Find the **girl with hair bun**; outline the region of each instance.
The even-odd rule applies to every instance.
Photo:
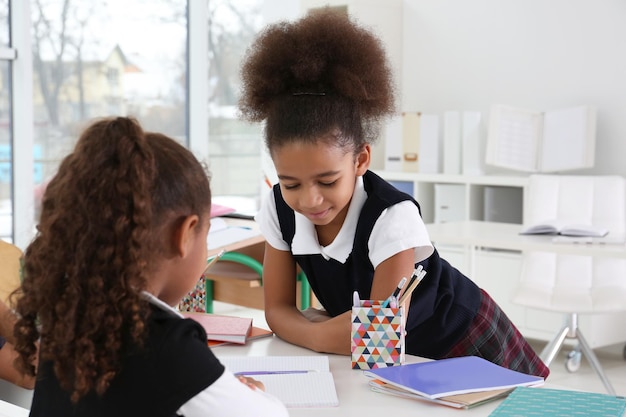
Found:
[[[394,89],[391,71],[378,38],[343,14],[327,8],[309,14],[294,22],[284,22],[267,27],[249,49],[242,68],[243,92],[239,105],[242,118],[254,122],[264,122],[265,141],[280,180],[265,199],[256,218],[266,239],[264,270],[265,313],[268,324],[278,336],[290,342],[320,352],[350,354],[352,293],[356,290],[363,299],[387,299],[402,277],[409,277],[419,264],[428,272],[407,303],[406,353],[434,359],[470,355],[480,356],[505,367],[544,377],[550,372],[504,313],[488,294],[440,257],[430,240],[417,203],[412,197],[399,191],[369,170],[371,145],[376,139],[381,122],[394,112]],[[296,271],[298,266],[304,271],[323,309],[299,310],[296,305]]]
[[[205,330],[193,320],[184,318],[173,308],[195,285],[207,263],[207,236],[210,225],[211,193],[208,174],[192,153],[172,139],[158,133],[144,132],[136,120],[124,117],[97,120],[83,132],[74,149],[62,162],[58,171],[45,191],[37,235],[24,253],[23,280],[16,308],[19,318],[15,327],[19,364],[30,375],[37,375],[30,416],[62,417],[135,416],[288,416],[284,405],[264,392],[256,380],[236,377],[223,366],[208,347]],[[39,352],[38,368],[31,364]]]

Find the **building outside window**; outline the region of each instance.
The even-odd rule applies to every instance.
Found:
[[[257,204],[265,183],[261,160],[263,146],[261,128],[238,121],[236,107],[240,87],[239,70],[241,60],[252,39],[268,21],[263,17],[269,15],[273,19],[291,18],[298,10],[297,2],[286,0],[208,0],[204,3],[182,0],[31,0],[26,8],[31,17],[30,52],[27,45],[18,53],[32,56],[32,117],[24,119],[32,121],[32,142],[13,141],[11,125],[11,60],[0,60],[0,238],[12,241],[14,165],[12,146],[28,146],[33,157],[32,189],[32,215],[15,212],[15,216],[32,216],[32,236],[43,193],[48,182],[55,174],[62,159],[72,150],[77,138],[86,125],[96,118],[119,115],[135,116],[146,129],[169,135],[191,149],[212,173],[212,188],[217,200],[222,196],[245,198],[253,205]],[[11,39],[11,6],[22,0],[0,0],[0,46],[9,47]],[[204,10],[203,19],[190,15],[187,10]],[[192,78],[193,71],[205,71]],[[194,18],[197,23],[193,31],[191,22]],[[19,122],[21,118],[16,114],[13,119]],[[199,136],[193,132],[207,132]]]

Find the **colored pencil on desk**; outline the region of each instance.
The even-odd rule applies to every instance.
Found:
[[[282,371],[243,371],[235,372],[234,375],[237,376],[243,375],[244,376],[265,375],[269,375],[292,374],[303,374],[307,373],[318,372],[314,370],[286,370]]]

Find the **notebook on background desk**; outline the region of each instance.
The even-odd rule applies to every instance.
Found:
[[[222,217],[217,217],[212,219],[211,220],[211,226],[207,238],[208,249],[210,250],[222,247],[254,237],[262,235],[258,228],[239,225],[233,225],[228,222]]]

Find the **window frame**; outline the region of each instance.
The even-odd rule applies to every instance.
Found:
[[[18,0],[9,0],[10,50],[15,51],[11,60],[11,75],[9,84],[11,101],[10,105],[11,109],[11,145],[12,155],[11,159],[12,177],[11,193],[12,211],[12,233],[13,243],[23,250],[34,237],[35,220],[34,215],[34,167],[33,146],[34,134],[33,119],[33,89],[32,82],[33,76],[31,46],[31,14],[30,1]]]

